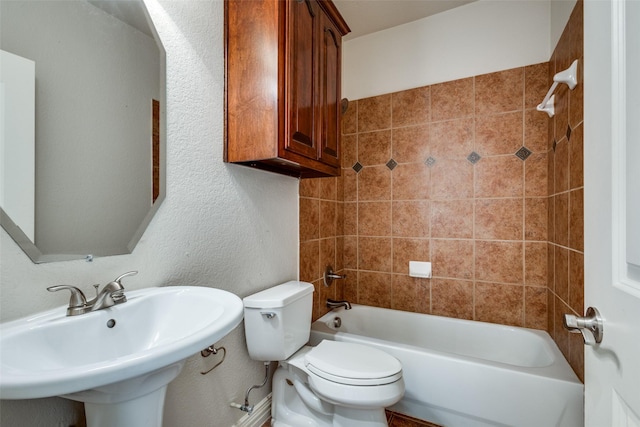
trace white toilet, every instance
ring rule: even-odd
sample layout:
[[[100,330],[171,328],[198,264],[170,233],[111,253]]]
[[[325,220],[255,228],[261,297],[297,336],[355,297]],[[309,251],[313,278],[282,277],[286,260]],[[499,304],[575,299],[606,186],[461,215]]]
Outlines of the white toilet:
[[[272,427],[320,427],[329,426],[352,427],[371,427],[388,426],[384,408],[395,404],[402,398],[405,389],[400,362],[392,356],[377,349],[358,344],[325,340],[315,347],[306,346],[310,335],[312,309],[313,285],[306,282],[292,281],[268,289],[244,298],[244,320],[248,351],[252,359],[262,361],[279,361],[279,366],[273,377]]]

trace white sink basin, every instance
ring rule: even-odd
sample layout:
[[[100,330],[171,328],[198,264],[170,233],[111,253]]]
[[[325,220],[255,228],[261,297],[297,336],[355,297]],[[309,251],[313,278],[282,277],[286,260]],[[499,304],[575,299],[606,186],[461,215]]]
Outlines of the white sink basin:
[[[98,394],[111,393],[109,401],[128,400],[132,392],[129,388],[120,400],[113,396],[113,390],[122,395],[122,385],[134,378],[134,390],[142,382],[149,382],[148,375],[172,366],[169,382],[179,373],[184,359],[215,343],[235,328],[243,318],[242,301],[234,294],[214,288],[179,287],[149,288],[125,293],[128,301],[110,308],[77,316],[66,317],[66,306],[0,325],[0,399],[26,399],[56,396],[61,396],[86,402],[99,402],[92,390],[98,390]]]

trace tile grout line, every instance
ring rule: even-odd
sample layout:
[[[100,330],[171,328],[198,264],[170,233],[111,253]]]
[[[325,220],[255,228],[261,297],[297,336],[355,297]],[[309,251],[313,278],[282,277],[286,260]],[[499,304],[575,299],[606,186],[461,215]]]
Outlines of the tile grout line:
[[[472,234],[474,241],[472,251],[473,256],[472,265],[472,277],[473,281],[472,294],[472,319],[477,320],[477,304],[478,300],[477,289],[477,269],[476,260],[477,256],[476,245],[476,225],[477,205],[476,201],[477,185],[477,170],[474,164],[473,171],[473,176],[472,185],[473,189],[472,196],[473,194],[472,211],[473,215],[472,222]],[[474,75],[472,83],[473,99],[474,138],[473,146],[476,150],[475,127],[475,121],[477,114],[476,107],[477,109],[476,100],[477,95],[476,88],[476,77]]]

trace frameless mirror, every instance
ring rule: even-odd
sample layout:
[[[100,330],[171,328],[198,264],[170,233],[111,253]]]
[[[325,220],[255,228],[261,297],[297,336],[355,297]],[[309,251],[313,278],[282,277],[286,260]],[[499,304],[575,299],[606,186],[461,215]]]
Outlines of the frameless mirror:
[[[0,196],[0,221],[3,227],[35,263],[131,253],[164,197],[165,53],[142,0],[43,0],[0,1]]]

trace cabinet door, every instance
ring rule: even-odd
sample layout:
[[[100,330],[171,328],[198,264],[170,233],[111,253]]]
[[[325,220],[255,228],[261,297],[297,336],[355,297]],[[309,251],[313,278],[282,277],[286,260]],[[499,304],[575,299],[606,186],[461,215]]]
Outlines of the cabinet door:
[[[287,105],[288,135],[285,142],[285,149],[292,152],[315,160],[318,156],[318,149],[315,130],[317,126],[316,120],[315,103],[317,87],[316,72],[318,58],[317,21],[319,14],[319,7],[315,0],[296,0],[288,2],[287,55]]]
[[[320,131],[319,129],[320,161],[333,166],[340,167],[339,139],[340,135],[340,121],[341,115],[340,106],[341,44],[341,36],[334,24],[323,12],[320,17],[320,51],[319,86],[320,90],[319,111]]]

